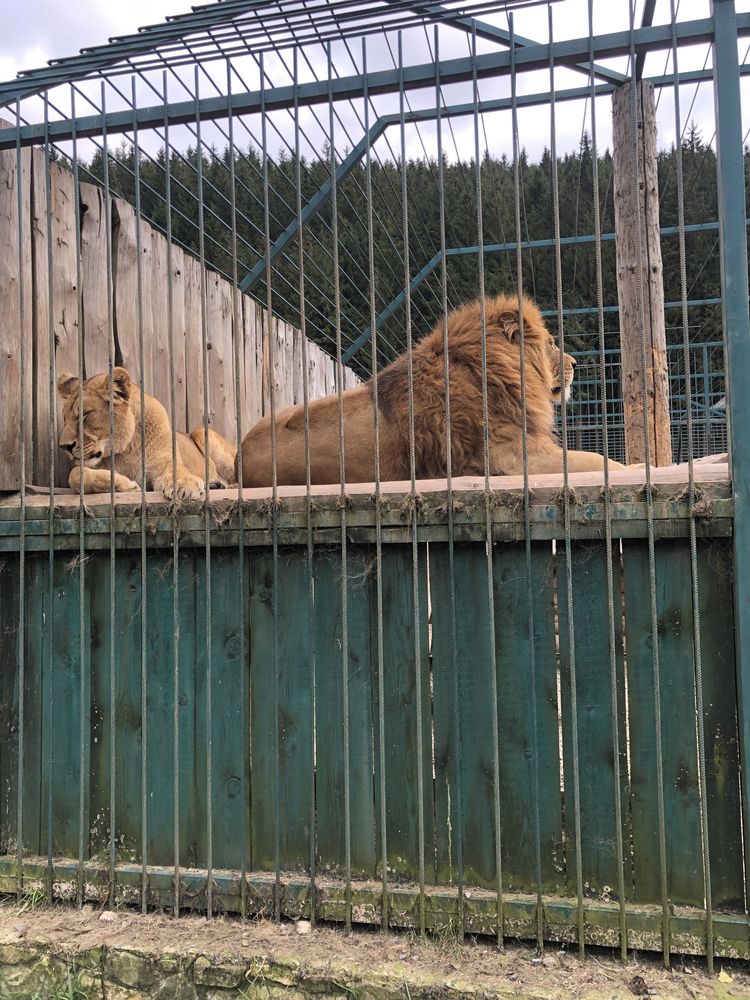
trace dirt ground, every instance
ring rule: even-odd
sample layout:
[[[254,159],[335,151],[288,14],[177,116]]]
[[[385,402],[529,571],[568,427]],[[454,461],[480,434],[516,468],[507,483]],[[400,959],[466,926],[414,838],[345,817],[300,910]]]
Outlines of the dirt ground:
[[[301,970],[335,979],[347,997],[366,992],[368,974],[377,972],[405,985],[404,998],[413,996],[409,987],[424,989],[425,983],[442,984],[451,995],[501,996],[530,998],[599,997],[611,1000],[637,996],[677,997],[692,1000],[750,997],[750,966],[744,963],[717,961],[713,978],[708,977],[704,960],[675,958],[672,971],[665,970],[657,956],[635,955],[623,966],[610,951],[590,950],[584,963],[572,952],[551,946],[540,959],[531,946],[509,943],[503,953],[490,943],[470,939],[462,944],[451,938],[421,940],[411,933],[358,930],[348,935],[340,928],[251,920],[189,916],[143,915],[129,910],[101,911],[88,905],[82,909],[40,906],[23,910],[8,902],[0,904],[0,945],[43,945],[51,951],[74,954],[102,946],[150,954],[204,955],[215,961],[292,960]]]

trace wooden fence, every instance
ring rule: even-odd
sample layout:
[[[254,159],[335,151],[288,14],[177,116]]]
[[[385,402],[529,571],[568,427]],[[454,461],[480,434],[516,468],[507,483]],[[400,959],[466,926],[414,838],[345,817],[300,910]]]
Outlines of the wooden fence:
[[[138,380],[140,329],[143,337],[145,390],[170,407],[169,322],[169,289],[171,285],[177,430],[189,431],[203,422],[201,263],[176,245],[169,247],[164,236],[141,218],[140,231],[133,207],[117,197],[111,202],[111,301],[108,294],[107,215],[103,189],[88,183],[78,185],[81,210],[80,259],[77,250],[75,183],[73,173],[56,163],[50,164],[48,188],[43,150],[24,149],[21,154],[20,216],[18,162],[16,151],[0,152],[0,377],[3,387],[3,418],[0,428],[0,490],[16,490],[21,482],[21,418],[22,396],[26,407],[26,481],[39,485],[50,483],[50,398],[56,396],[50,373],[50,345],[54,336],[55,372],[79,370],[79,314],[83,329],[84,369],[87,377],[107,369],[110,352]],[[234,440],[236,421],[234,378],[235,336],[240,337],[240,394],[243,433],[268,411],[272,380],[277,407],[303,401],[303,357],[301,332],[274,317],[268,324],[266,311],[252,298],[236,293],[237,328],[233,329],[232,284],[205,267],[209,421],[212,427]],[[335,392],[335,361],[318,346],[308,341],[308,379],[311,399]],[[59,452],[57,485],[67,485],[68,460]],[[345,368],[344,388],[356,385],[358,378]],[[25,385],[21,384],[21,343],[25,348]],[[273,367],[269,339],[273,338]]]

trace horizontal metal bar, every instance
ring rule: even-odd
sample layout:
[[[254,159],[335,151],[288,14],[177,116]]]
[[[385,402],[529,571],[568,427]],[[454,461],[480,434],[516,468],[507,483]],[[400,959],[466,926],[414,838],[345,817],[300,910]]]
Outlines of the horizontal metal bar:
[[[417,274],[410,282],[409,290],[412,294],[435,270],[441,258],[439,251]],[[342,355],[342,362],[346,365],[369,340],[372,332],[369,325],[357,337]],[[405,300],[406,293],[403,289],[377,316],[375,329],[380,330],[382,324],[393,315]],[[581,245],[595,243],[596,237],[593,233],[560,238],[560,246]],[[553,239],[522,240],[520,249],[539,249],[555,247],[557,241]],[[514,242],[483,245],[482,249],[485,254],[491,253],[517,251],[518,245]],[[711,231],[718,231],[718,222],[686,225],[683,230],[686,234]],[[474,255],[481,249],[477,246],[451,248],[446,251],[446,257]],[[573,309],[563,309],[563,315],[577,315],[598,314],[598,307],[581,307]],[[689,302],[689,306],[718,304],[720,299],[696,299]],[[662,236],[679,235],[679,227],[661,227],[660,232]],[[598,238],[603,242],[614,242],[616,233],[604,233]],[[682,302],[665,303],[665,308],[681,308]],[[603,312],[619,312],[619,306],[605,306]],[[557,310],[542,310],[542,316],[557,316]],[[750,219],[746,219],[746,225],[750,226]]]
[[[573,315],[594,315],[599,313],[599,307],[576,307],[574,308],[564,308],[562,311],[564,316]],[[710,305],[720,305],[721,299],[717,297],[708,298],[688,300],[686,304],[689,308]],[[675,309],[682,308],[682,302],[679,300],[664,302],[664,309]],[[620,312],[620,307],[616,305],[612,305],[601,308],[604,313],[612,314]],[[542,317],[554,317],[558,315],[558,311],[553,309],[541,310]],[[679,351],[683,350],[682,345],[679,345]]]
[[[187,101],[78,118],[73,129],[70,119],[49,123],[49,137],[52,142],[68,141],[74,133],[79,139],[101,134],[105,123],[108,134],[117,134],[132,129],[134,117],[140,128],[162,127],[166,119],[171,124],[183,124],[194,120],[198,112],[202,121],[226,117],[230,106],[234,115],[261,113],[261,91],[254,91],[192,101]],[[331,94],[334,100],[361,98],[366,86],[361,73],[329,81],[325,80],[268,89],[265,95],[266,112],[293,107],[296,99],[301,106],[328,103]],[[397,91],[400,85],[409,90],[433,87],[436,76],[435,64],[427,63],[402,69],[382,70],[367,74],[367,90],[370,96]],[[567,65],[588,60],[590,41],[589,36],[552,43],[552,54],[556,64]],[[672,29],[668,24],[639,29],[635,34],[636,52],[669,49],[672,43]],[[514,56],[516,73],[548,68],[550,59],[550,45],[538,44],[517,51]],[[479,80],[510,74],[511,57],[507,51],[479,55],[476,60],[476,75]],[[708,18],[677,24],[678,43],[689,45],[712,41],[714,23]],[[627,30],[598,36],[595,42],[595,56],[608,57],[628,54],[632,38]],[[440,80],[445,85],[473,80],[472,60],[463,58],[442,61],[440,65]],[[44,139],[44,123],[38,123],[20,128],[20,145],[39,144]],[[16,146],[17,133],[15,129],[0,130],[0,149]],[[750,13],[737,16],[739,35],[750,35]],[[680,79],[687,80],[687,74],[681,74]]]
[[[315,912],[319,920],[343,923],[350,902],[357,907],[359,921],[381,926],[384,900],[381,884],[353,881],[350,888],[332,876],[316,891]],[[239,871],[213,870],[214,896],[224,912],[240,912],[244,902],[248,914],[272,913],[276,881],[273,873],[251,872],[243,879]],[[746,914],[713,913],[714,951],[717,956],[750,959],[750,919]],[[670,915],[670,938],[677,953],[695,955],[705,953],[705,910],[693,907],[674,907]],[[627,901],[628,947],[644,950],[660,950],[662,935],[660,908]],[[619,904],[584,900],[585,941],[592,945],[613,947],[619,944]],[[462,923],[467,933],[497,936],[497,894],[474,888],[461,897]],[[560,943],[577,941],[577,901],[547,894],[543,898],[545,939]],[[506,891],[503,896],[503,925],[500,930],[503,937],[534,938],[537,930],[536,899]],[[459,897],[456,888],[428,885],[425,890],[425,918],[428,931],[455,933]],[[411,930],[419,926],[419,888],[390,885],[386,902],[389,926]],[[310,879],[299,874],[281,873],[280,915],[291,920],[310,916]],[[139,905],[143,868],[134,864],[118,864],[114,870],[114,902],[119,905]],[[174,868],[148,866],[148,903],[156,908],[174,906]],[[109,869],[91,861],[84,865],[85,900],[104,905],[109,902]],[[207,871],[193,869],[180,872],[180,899],[190,900],[192,909],[205,908]],[[79,872],[77,860],[55,859],[53,875],[54,896],[68,903]],[[46,859],[28,859],[22,865],[23,884],[31,893],[38,883],[43,888],[47,869]],[[0,858],[0,892],[16,898],[18,869],[17,858]]]
[[[517,48],[524,48],[538,44],[536,40],[516,34],[511,35],[510,31],[473,17],[458,17],[448,9],[437,3],[426,7],[415,7],[424,18],[445,23],[469,34],[488,41],[509,45],[512,40]],[[628,77],[607,67],[594,63],[594,76],[617,85],[627,82]],[[588,75],[591,71],[590,63],[586,62],[572,68],[580,70]],[[389,4],[395,0],[387,0]]]

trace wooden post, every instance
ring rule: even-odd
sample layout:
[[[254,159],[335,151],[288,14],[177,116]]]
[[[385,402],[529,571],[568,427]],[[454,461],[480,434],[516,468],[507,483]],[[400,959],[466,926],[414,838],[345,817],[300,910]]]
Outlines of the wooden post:
[[[637,174],[634,179],[633,146],[631,124],[631,83],[621,86],[613,93],[613,154],[616,249],[626,453],[628,463],[644,462],[646,454],[643,412],[641,362],[642,322],[645,330],[645,373],[649,453],[651,466],[672,464],[668,371],[666,351],[662,263],[659,228],[659,207],[654,90],[650,82],[642,81],[637,84]],[[637,187],[637,211],[635,202],[634,183]]]

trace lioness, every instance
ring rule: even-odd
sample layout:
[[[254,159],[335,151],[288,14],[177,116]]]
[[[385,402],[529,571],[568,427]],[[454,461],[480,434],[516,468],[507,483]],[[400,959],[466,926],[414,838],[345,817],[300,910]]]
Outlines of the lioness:
[[[109,455],[114,451],[114,485],[117,492],[140,490],[136,477],[141,476],[141,423],[144,427],[146,487],[162,491],[166,497],[184,500],[200,499],[205,491],[204,428],[199,428],[189,435],[177,433],[176,477],[173,473],[171,425],[165,408],[157,399],[145,393],[141,405],[141,394],[125,368],[117,367],[113,369],[112,383],[114,446],[110,440],[109,377],[105,372],[85,379],[80,396],[83,412],[83,487],[85,494],[110,492],[111,482]],[[69,475],[69,486],[76,491],[80,489],[79,394],[79,379],[68,373],[59,376],[57,387],[62,400],[64,421],[58,442],[75,463]],[[209,488],[226,486],[225,477],[232,478],[236,449],[213,430],[209,430]]]
[[[490,474],[522,474],[522,394],[518,298],[500,295],[485,300]],[[448,313],[448,342],[450,377],[452,471],[455,476],[484,474],[480,304],[477,300]],[[546,328],[537,306],[524,296],[523,311],[528,467],[531,474],[562,472],[562,449],[554,433],[554,402],[562,402],[573,377],[574,359],[564,355],[565,385],[560,385],[560,352]],[[415,470],[418,479],[443,478],[446,474],[446,438],[443,321],[412,348]],[[408,357],[404,354],[380,372],[377,379],[380,447],[380,472],[382,480],[403,480],[410,476]],[[371,382],[343,392],[345,478],[349,482],[369,482],[375,479],[373,387]],[[339,479],[339,397],[331,396],[309,403],[309,430],[312,483],[336,483]],[[305,484],[304,409],[298,405],[280,410],[275,418],[277,484]],[[264,418],[247,433],[242,444],[243,486],[269,485],[272,480],[271,418]],[[569,471],[601,470],[604,459],[595,453],[568,450]],[[623,468],[619,463],[609,462],[611,468]]]

